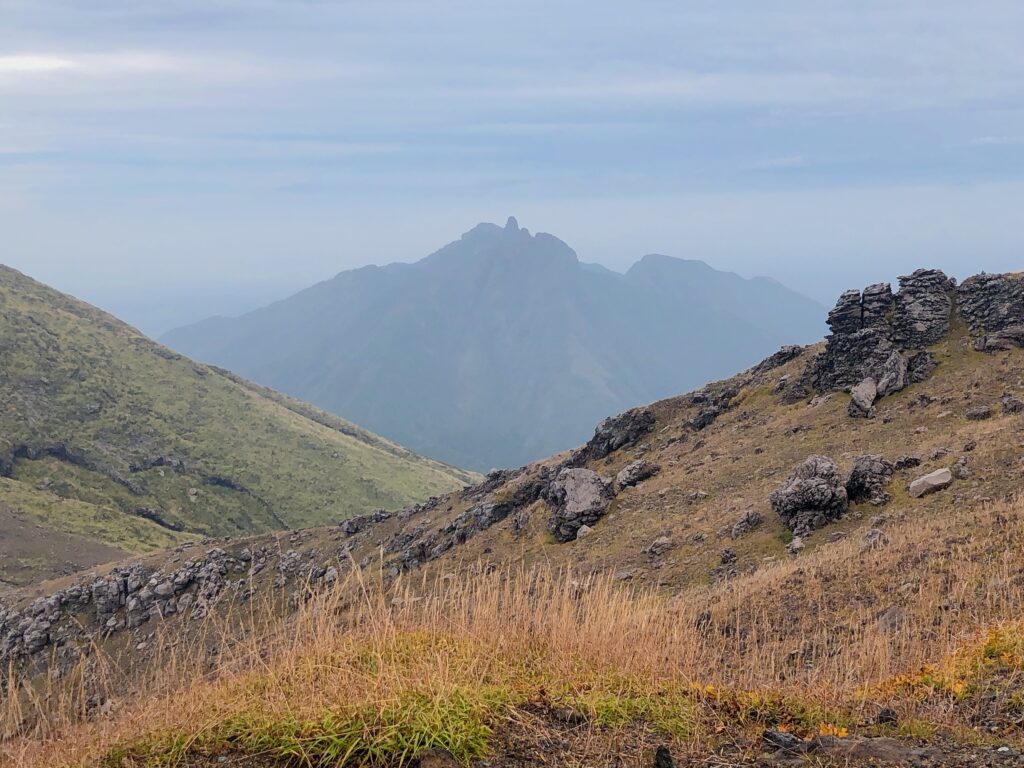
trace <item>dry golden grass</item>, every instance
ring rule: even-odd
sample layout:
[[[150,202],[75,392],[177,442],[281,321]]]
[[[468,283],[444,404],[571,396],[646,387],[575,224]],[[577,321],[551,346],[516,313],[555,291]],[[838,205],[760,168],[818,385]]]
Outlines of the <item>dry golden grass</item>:
[[[883,705],[898,710],[903,735],[926,736],[935,729],[1019,739],[1024,697],[1019,694],[1024,653],[1024,504],[1016,503],[924,521],[914,518],[890,529],[887,548],[863,552],[849,540],[717,586],[696,588],[674,597],[624,585],[607,576],[550,569],[482,569],[468,578],[425,573],[387,588],[354,576],[328,593],[314,595],[285,620],[270,620],[280,606],[267,605],[221,614],[185,635],[169,633],[157,642],[156,663],[128,674],[97,657],[60,680],[36,681],[31,695],[8,696],[0,720],[4,733],[21,728],[23,733],[0,744],[0,763],[15,766],[188,764],[196,755],[247,754],[289,758],[306,765],[401,764],[431,745],[442,747],[464,761],[483,754],[501,729],[540,727],[527,713],[568,714],[602,729],[640,728],[693,750],[771,725],[806,733],[878,732],[867,724]],[[85,716],[88,698],[104,688],[107,704]]]

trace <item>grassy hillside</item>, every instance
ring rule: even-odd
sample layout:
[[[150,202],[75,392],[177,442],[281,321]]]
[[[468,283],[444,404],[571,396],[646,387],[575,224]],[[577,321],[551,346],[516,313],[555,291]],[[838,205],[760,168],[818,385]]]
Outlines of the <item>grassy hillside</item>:
[[[652,404],[602,426],[584,449],[489,477],[482,484],[395,516],[357,519],[346,525],[222,542],[187,556],[156,554],[136,562],[142,573],[172,583],[181,569],[215,564],[227,573],[202,620],[181,614],[211,582],[185,587],[165,600],[177,617],[97,634],[98,609],[87,599],[64,597],[66,613],[49,628],[52,644],[107,658],[107,677],[87,673],[92,657],[62,670],[53,695],[24,710],[32,695],[12,696],[4,720],[13,732],[35,717],[40,730],[4,745],[14,765],[157,766],[276,765],[443,766],[659,766],[676,765],[1021,766],[1024,751],[1024,349],[1012,347],[979,346],[959,307],[948,332],[926,347],[935,369],[875,402],[870,419],[850,415],[851,394],[841,390],[790,393],[822,357],[824,343],[798,349],[702,390]],[[812,454],[831,458],[844,478],[860,456],[879,455],[892,463],[892,476],[873,501],[856,499],[839,517],[804,535],[800,548],[769,499]],[[636,484],[620,480],[602,502],[608,506],[577,538],[557,537],[562,471],[614,477],[640,460],[660,468]],[[908,489],[920,475],[950,468],[951,484],[917,498]],[[99,717],[80,702],[99,689],[121,708]],[[39,593],[10,593],[9,610],[29,611]],[[256,598],[239,609],[230,586],[241,581]],[[584,488],[572,497],[582,507],[596,496]],[[218,674],[207,674],[211,647],[218,655]]]
[[[40,284],[9,268],[0,267],[0,502],[28,515],[45,527],[130,551],[164,547],[202,535],[233,535],[321,523],[362,513],[378,507],[395,508],[462,486],[473,476],[418,456],[329,414],[173,353],[105,313]]]

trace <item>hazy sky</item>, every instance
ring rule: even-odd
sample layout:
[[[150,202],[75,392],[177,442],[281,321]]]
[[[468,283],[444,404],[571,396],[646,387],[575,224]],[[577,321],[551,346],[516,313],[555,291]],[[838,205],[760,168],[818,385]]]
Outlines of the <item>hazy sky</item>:
[[[569,0],[366,2],[278,0],[0,0],[0,260],[107,307],[154,333],[209,313],[238,311],[362,263],[418,259],[482,220],[502,222],[513,213],[523,226],[560,235],[585,259],[621,269],[648,251],[700,259],[745,275],[769,274],[828,303],[836,291],[933,264],[959,275],[1024,267],[1024,4],[1019,0],[856,2],[734,0],[727,2]]]

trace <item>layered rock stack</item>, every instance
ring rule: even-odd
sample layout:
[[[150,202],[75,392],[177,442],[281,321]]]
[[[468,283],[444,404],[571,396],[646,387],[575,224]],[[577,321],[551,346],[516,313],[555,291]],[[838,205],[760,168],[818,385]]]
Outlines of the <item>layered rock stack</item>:
[[[817,391],[850,390],[853,395],[849,409],[851,416],[870,416],[875,400],[903,389],[907,384],[924,380],[938,364],[926,348],[948,337],[956,317],[963,320],[976,350],[989,351],[1024,345],[1024,275],[976,275],[959,286],[941,271],[921,269],[899,279],[899,291],[894,294],[887,282],[871,285],[862,291],[852,290],[843,293],[827,317],[831,332],[824,353],[813,361],[806,377]]]

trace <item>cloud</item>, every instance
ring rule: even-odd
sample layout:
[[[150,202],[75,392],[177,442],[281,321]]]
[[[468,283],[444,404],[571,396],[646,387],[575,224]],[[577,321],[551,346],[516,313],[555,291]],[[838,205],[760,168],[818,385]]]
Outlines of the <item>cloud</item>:
[[[30,55],[16,55],[0,56],[0,75],[19,74],[50,73],[65,70],[73,70],[80,66],[77,62],[63,57],[44,55]]]

